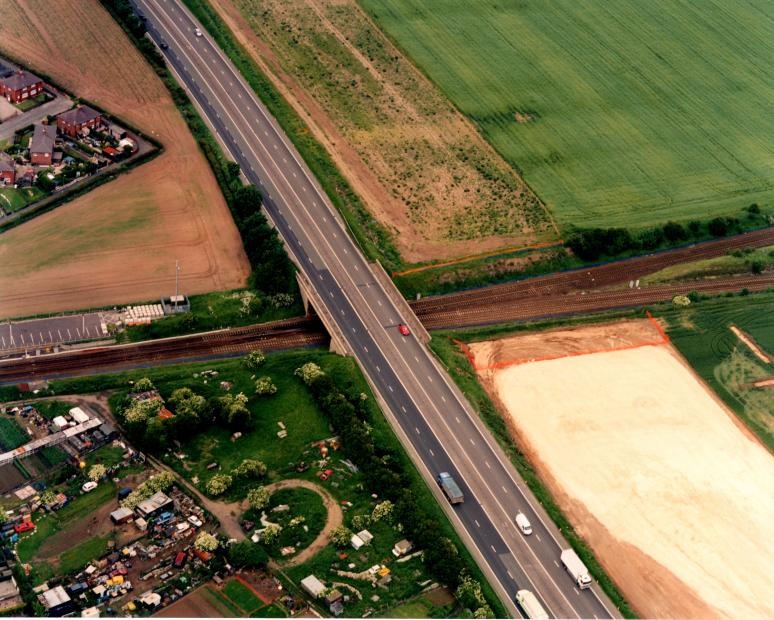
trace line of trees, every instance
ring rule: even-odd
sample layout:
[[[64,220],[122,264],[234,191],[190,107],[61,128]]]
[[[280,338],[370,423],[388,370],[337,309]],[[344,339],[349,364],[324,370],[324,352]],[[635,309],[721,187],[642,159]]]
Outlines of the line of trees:
[[[702,238],[708,235],[717,238],[739,232],[743,229],[743,223],[736,217],[717,217],[705,223],[695,220],[684,226],[680,223],[671,221],[659,227],[644,230],[635,234],[624,228],[576,228],[568,236],[565,243],[579,259],[590,261],[596,260],[602,257],[615,257],[630,251],[651,250],[664,246],[673,246],[683,242]],[[763,225],[765,220],[758,205],[754,203],[746,208],[747,219],[755,223],[759,219]]]
[[[251,286],[267,295],[294,292],[294,269],[275,230],[270,226],[261,210],[262,198],[260,191],[253,185],[244,186],[240,177],[240,168],[238,164],[226,160],[222,152],[184,90],[169,73],[163,57],[147,37],[145,24],[137,16],[128,0],[101,0],[102,4],[122,26],[168,89],[176,106],[186,121],[199,146],[209,162],[236,223],[252,270],[250,282]]]
[[[394,448],[377,444],[368,421],[369,412],[364,395],[349,396],[334,378],[325,373],[315,364],[307,363],[295,372],[306,383],[315,401],[336,432],[340,435],[344,452],[361,470],[369,490],[394,504],[394,515],[408,538],[420,544],[424,550],[424,563],[431,574],[452,589],[456,589],[469,578],[465,563],[454,543],[442,534],[435,519],[412,489],[412,481]],[[491,617],[492,611],[485,602],[474,610],[477,617]]]

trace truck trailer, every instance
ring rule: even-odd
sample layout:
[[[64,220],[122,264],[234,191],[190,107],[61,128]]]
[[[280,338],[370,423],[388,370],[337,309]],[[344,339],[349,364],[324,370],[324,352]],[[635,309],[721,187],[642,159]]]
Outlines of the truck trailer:
[[[592,582],[587,569],[582,561],[572,549],[566,549],[561,552],[561,561],[565,569],[572,577],[580,589],[586,589],[590,587]]]
[[[548,620],[549,616],[535,595],[530,590],[519,590],[516,595],[515,599],[521,608],[525,613],[526,617],[533,620]]]
[[[442,489],[447,497],[447,498],[452,505],[462,503],[464,502],[464,496],[462,492],[453,477],[447,472],[442,472],[437,476],[437,480]]]

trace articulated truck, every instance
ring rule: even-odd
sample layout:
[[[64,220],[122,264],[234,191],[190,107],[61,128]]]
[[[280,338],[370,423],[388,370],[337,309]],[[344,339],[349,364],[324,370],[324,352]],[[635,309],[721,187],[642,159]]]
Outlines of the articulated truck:
[[[561,552],[561,561],[565,569],[572,577],[580,589],[586,589],[590,587],[592,582],[587,569],[573,549],[566,549]]]
[[[515,599],[521,608],[525,613],[526,617],[532,620],[548,620],[549,616],[535,595],[530,590],[519,590],[516,595]]]
[[[447,498],[452,505],[462,503],[464,502],[464,496],[462,492],[453,477],[447,472],[443,472],[437,475],[437,480],[442,489],[447,497]]]

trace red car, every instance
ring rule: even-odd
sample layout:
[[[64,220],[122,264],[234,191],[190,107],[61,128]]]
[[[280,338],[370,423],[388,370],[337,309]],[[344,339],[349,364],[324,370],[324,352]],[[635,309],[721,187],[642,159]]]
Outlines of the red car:
[[[35,529],[35,524],[30,521],[26,522],[22,522],[14,527],[14,532],[19,533]]]
[[[399,324],[398,328],[400,332],[403,336],[407,336],[411,334],[410,333],[408,326],[404,324]]]

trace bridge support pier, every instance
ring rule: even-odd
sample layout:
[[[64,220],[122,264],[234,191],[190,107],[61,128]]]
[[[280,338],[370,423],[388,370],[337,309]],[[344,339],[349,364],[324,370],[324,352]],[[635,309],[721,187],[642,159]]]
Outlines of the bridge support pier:
[[[330,337],[330,350],[341,355],[346,356],[353,354],[340,329],[337,324],[332,318],[326,307],[320,301],[316,291],[311,285],[306,275],[302,271],[297,271],[296,276],[301,294],[305,312],[308,316],[310,308],[314,308],[317,314],[320,318]]]

